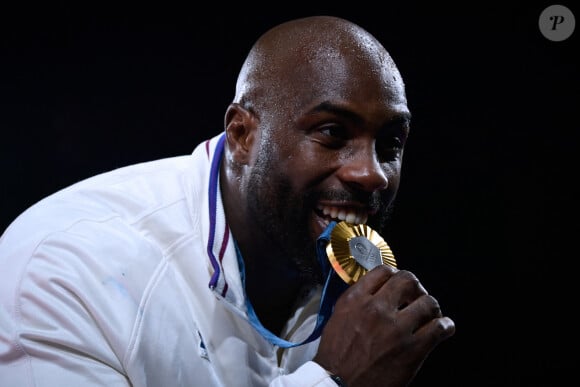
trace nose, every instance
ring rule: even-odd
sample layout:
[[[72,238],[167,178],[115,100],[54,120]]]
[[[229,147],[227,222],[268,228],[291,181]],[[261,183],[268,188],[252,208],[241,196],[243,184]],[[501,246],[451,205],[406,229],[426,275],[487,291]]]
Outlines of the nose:
[[[345,161],[337,172],[339,179],[348,185],[356,189],[371,192],[383,190],[388,187],[389,181],[386,174],[378,160],[374,150],[365,149],[357,152]]]

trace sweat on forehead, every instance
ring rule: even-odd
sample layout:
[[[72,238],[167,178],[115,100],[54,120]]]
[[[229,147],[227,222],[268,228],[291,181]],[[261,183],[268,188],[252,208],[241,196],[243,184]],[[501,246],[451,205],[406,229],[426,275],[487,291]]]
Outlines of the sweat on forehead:
[[[236,88],[236,102],[245,102],[265,92],[261,87],[281,91],[285,89],[284,81],[295,83],[296,79],[308,82],[310,77],[317,77],[322,74],[331,75],[356,66],[359,70],[383,74],[390,73],[389,78],[402,84],[402,80],[394,63],[384,47],[369,33],[358,25],[346,20],[329,16],[314,16],[290,21],[277,26],[263,34],[253,46],[240,72]]]

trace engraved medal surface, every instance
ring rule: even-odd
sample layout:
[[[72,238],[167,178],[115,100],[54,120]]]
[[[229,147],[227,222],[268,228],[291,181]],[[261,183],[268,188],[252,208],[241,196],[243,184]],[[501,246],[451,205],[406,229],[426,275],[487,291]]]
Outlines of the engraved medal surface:
[[[390,248],[380,234],[365,224],[352,224],[342,221],[334,227],[331,233],[329,242],[326,248],[328,258],[333,268],[340,277],[348,284],[352,284],[358,281],[358,279],[378,265],[384,264],[397,267],[396,261]]]

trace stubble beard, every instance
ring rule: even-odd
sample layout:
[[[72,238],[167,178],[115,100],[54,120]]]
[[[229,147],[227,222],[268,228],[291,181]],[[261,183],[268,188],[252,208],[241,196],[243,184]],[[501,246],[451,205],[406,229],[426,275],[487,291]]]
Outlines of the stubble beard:
[[[262,147],[248,180],[248,213],[252,217],[257,228],[256,232],[260,233],[272,250],[271,255],[272,259],[277,259],[280,263],[296,269],[300,279],[305,285],[314,285],[321,284],[323,280],[320,266],[317,260],[316,249],[316,241],[313,241],[309,230],[310,220],[315,204],[321,197],[348,200],[353,198],[353,194],[348,194],[344,192],[322,194],[314,191],[309,191],[299,194],[293,191],[290,178],[273,167],[273,151],[268,147]],[[378,212],[368,219],[367,224],[382,235],[385,231],[393,209],[395,198],[382,197],[377,192],[373,195],[355,198],[360,201],[369,203],[369,206],[377,208]]]
[[[294,269],[298,273],[299,279],[303,284],[312,286],[322,283],[322,277],[316,254],[316,244],[311,238],[309,230],[309,220],[313,206],[312,199],[312,194],[299,195],[292,191],[292,186],[288,177],[281,174],[271,167],[271,154],[267,151],[261,151],[249,176],[248,187],[248,213],[253,218],[260,234],[268,240],[268,245],[272,250],[271,255],[272,259],[277,259],[280,263]]]

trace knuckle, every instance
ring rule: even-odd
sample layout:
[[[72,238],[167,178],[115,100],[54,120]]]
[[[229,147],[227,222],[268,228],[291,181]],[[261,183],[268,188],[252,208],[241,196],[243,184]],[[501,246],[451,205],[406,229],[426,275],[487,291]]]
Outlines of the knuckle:
[[[420,289],[422,289],[426,294],[426,292],[419,280],[412,272],[406,270],[402,270],[397,273],[398,277],[410,286]]]
[[[399,276],[403,278],[406,281],[413,283],[419,283],[419,281],[415,274],[407,270],[402,270],[399,272]]]
[[[436,298],[431,295],[427,294],[426,294],[422,296],[422,301],[428,311],[432,314],[437,316],[441,316],[441,310],[440,305]]]
[[[436,319],[433,325],[433,334],[438,337],[445,336],[449,333],[450,329],[450,325],[442,318],[437,318],[439,319]]]

